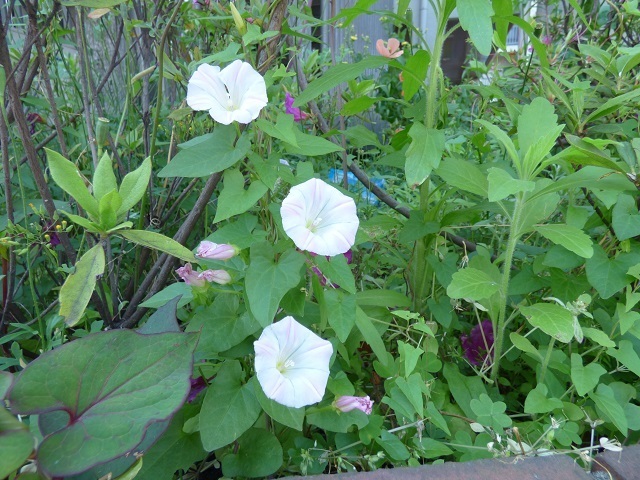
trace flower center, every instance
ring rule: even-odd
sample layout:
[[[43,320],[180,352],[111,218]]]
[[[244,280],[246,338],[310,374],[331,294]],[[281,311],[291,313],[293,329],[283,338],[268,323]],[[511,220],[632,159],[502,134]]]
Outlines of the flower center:
[[[295,362],[291,359],[289,358],[283,362],[282,360],[278,361],[276,368],[281,372],[279,373],[284,373],[289,369],[294,367],[295,366]]]
[[[311,232],[315,233],[317,229],[322,221],[322,218],[319,217],[315,219],[315,220],[307,222],[307,227]]]

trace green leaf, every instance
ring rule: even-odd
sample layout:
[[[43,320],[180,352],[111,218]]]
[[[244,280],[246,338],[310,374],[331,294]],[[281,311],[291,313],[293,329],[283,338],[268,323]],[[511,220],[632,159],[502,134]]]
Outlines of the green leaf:
[[[285,148],[288,153],[296,155],[313,156],[321,156],[344,150],[341,146],[337,145],[330,141],[318,136],[308,134],[296,129],[294,132],[297,145],[289,144],[285,144]]]
[[[511,426],[512,422],[510,417],[505,414],[506,408],[506,403],[498,401],[494,402],[487,394],[481,394],[478,399],[473,398],[470,402],[471,408],[477,416],[477,421],[483,425],[492,427],[495,430],[500,431],[504,428]]]
[[[598,292],[603,299],[609,298],[618,292],[623,290],[625,286],[629,284],[633,281],[633,277],[627,274],[628,269],[639,262],[638,256],[632,253],[619,255],[615,258],[610,260],[602,248],[597,244],[593,246],[594,252],[593,256],[586,261],[586,272],[589,282]]]
[[[387,353],[385,345],[378,331],[373,324],[372,320],[360,307],[356,307],[356,320],[355,322],[357,327],[364,339],[369,345],[380,362],[383,364],[387,364]]]
[[[123,179],[119,189],[119,193],[122,201],[121,205],[117,212],[118,219],[124,215],[141,200],[149,184],[152,168],[151,160],[148,156],[136,170],[127,174]]]
[[[150,308],[157,308],[161,307],[174,298],[179,296],[180,298],[178,303],[178,307],[182,307],[190,302],[193,298],[192,288],[184,282],[177,282],[168,286],[144,302],[140,304],[141,307]]]
[[[576,389],[576,391],[580,396],[584,396],[598,385],[600,377],[606,373],[606,370],[599,364],[594,362],[586,366],[583,366],[582,358],[579,354],[573,353],[571,355],[571,379]]]
[[[356,300],[355,295],[347,294],[334,289],[324,291],[324,299],[326,306],[329,324],[334,331],[339,340],[344,343],[347,339],[352,330],[355,325]]]
[[[569,343],[574,337],[573,314],[565,308],[559,305],[550,303],[539,303],[529,306],[524,306],[520,308],[521,312],[534,327],[540,328],[543,332],[564,343]]]
[[[146,247],[161,251],[187,262],[195,262],[196,258],[190,250],[174,240],[159,233],[141,230],[122,230],[117,233],[128,240]]]
[[[244,477],[252,478],[269,476],[277,471],[283,463],[283,449],[275,435],[272,433],[263,429],[253,428],[242,435],[239,439],[233,454],[228,454],[222,458],[222,469],[224,476],[229,478]]]
[[[608,385],[600,384],[595,392],[590,393],[589,396],[594,402],[597,410],[600,415],[602,415],[603,419],[614,424],[621,433],[626,436],[628,432],[628,422],[623,408],[616,399],[613,390]]]
[[[508,172],[500,168],[488,168],[488,173],[487,177],[488,183],[488,199],[493,202],[501,200],[511,195],[522,192],[529,192],[535,190],[535,182],[523,180],[513,178]]]
[[[549,413],[556,409],[563,409],[563,404],[558,398],[547,398],[548,390],[546,385],[542,384],[538,384],[535,388],[530,391],[525,401],[524,409],[524,413],[535,414]]]
[[[395,380],[396,385],[409,401],[412,407],[413,413],[416,413],[420,417],[424,417],[424,405],[422,391],[422,387],[424,383],[421,376],[417,373],[415,373],[406,379],[402,377],[397,377]]]
[[[316,264],[325,277],[329,279],[330,282],[337,284],[343,289],[348,292],[354,294],[356,293],[355,281],[350,267],[344,255],[338,255],[328,259],[323,256],[317,256],[314,260]]]
[[[524,106],[517,122],[518,140],[520,148],[520,153],[522,157],[548,134],[550,129],[557,127],[557,116],[554,112],[553,105],[546,99],[542,97],[537,97],[529,104]]]
[[[231,217],[244,213],[254,206],[261,197],[268,191],[268,187],[260,181],[253,181],[247,190],[244,189],[245,178],[240,171],[235,169],[225,171],[223,188],[218,199],[218,206],[214,220],[214,224]]]
[[[220,293],[216,296],[212,306],[198,308],[187,326],[187,331],[195,332],[200,331],[200,337],[197,352],[210,357],[227,350],[239,344],[246,338],[259,330],[260,326],[247,311],[240,312],[239,299],[237,295]]]
[[[35,442],[27,426],[19,421],[2,406],[0,406],[0,451],[3,453],[0,456],[0,478],[5,478],[22,466],[33,451]]]
[[[138,328],[136,332],[143,334],[155,334],[171,332],[182,332],[176,318],[176,312],[179,304],[180,296],[176,296],[160,307],[157,311],[152,314],[142,327]]]
[[[452,299],[463,298],[476,301],[488,298],[499,291],[500,287],[490,275],[483,271],[473,268],[466,268],[453,274],[452,281],[447,288],[447,295]]]
[[[460,23],[463,29],[468,32],[471,40],[479,52],[483,55],[489,55],[491,52],[493,29],[492,23],[493,9],[490,0],[457,0],[456,4]]]
[[[604,332],[593,328],[583,327],[583,333],[585,337],[600,345],[608,348],[615,347],[616,343]]]
[[[347,433],[351,426],[355,424],[358,428],[362,428],[367,425],[369,420],[367,414],[357,409],[345,413],[334,409],[326,410],[319,409],[316,411],[309,411],[306,416],[307,422],[320,428],[332,432]]]
[[[484,198],[488,197],[488,182],[486,177],[477,166],[468,161],[454,157],[450,157],[442,161],[440,165],[434,172],[451,186],[480,196]]]
[[[117,181],[113,169],[111,159],[108,154],[105,152],[98,164],[93,176],[93,192],[95,199],[99,202],[103,196],[112,191],[117,189]]]
[[[474,417],[475,414],[471,407],[471,400],[479,397],[483,394],[487,394],[486,388],[479,376],[467,377],[462,375],[456,366],[450,363],[445,363],[443,369],[443,373],[455,402],[463,411],[467,417]]]
[[[98,217],[98,202],[90,193],[85,183],[84,177],[80,173],[75,164],[71,162],[55,151],[45,148],[45,149],[52,178],[64,191],[74,198],[85,211],[95,219]]]
[[[186,470],[195,462],[204,458],[206,453],[202,447],[199,434],[188,434],[183,431],[183,426],[185,422],[185,416],[183,410],[174,416],[168,428],[156,443],[144,452],[142,469],[135,480],[172,480],[174,472],[181,470]]]
[[[618,349],[608,348],[607,353],[613,357],[635,374],[640,376],[640,358],[633,345],[629,340],[620,340]]]
[[[414,370],[420,357],[424,351],[420,348],[416,347],[401,341],[398,341],[398,350],[400,357],[401,362],[404,363],[404,373],[405,377],[409,377]],[[417,412],[421,414],[421,409]]]
[[[208,451],[216,450],[234,441],[254,424],[260,414],[261,409],[250,384],[242,384],[243,372],[240,363],[235,360],[225,360],[216,377],[207,389],[200,414],[200,430],[203,446]]]
[[[411,99],[419,90],[424,84],[430,61],[430,56],[428,52],[424,50],[417,50],[412,56],[408,58],[403,68],[403,83],[404,97],[407,99]]]
[[[408,296],[402,293],[390,290],[377,290],[368,290],[357,292],[356,297],[358,306],[371,306],[394,307],[408,307],[412,304]]]
[[[420,450],[419,453],[421,457],[429,459],[440,457],[447,456],[453,453],[453,451],[443,443],[434,439],[424,436],[421,438],[414,438],[413,441],[414,445]]]
[[[640,235],[640,214],[635,200],[631,195],[621,194],[613,208],[612,213],[612,225],[618,239],[620,241],[635,237]]]
[[[438,168],[444,151],[445,143],[445,138],[444,131],[425,127],[421,122],[415,122],[407,134],[413,139],[406,153],[405,174],[408,185],[413,188],[422,184],[428,177],[433,169]]]
[[[341,110],[341,115],[348,116],[355,115],[367,110],[376,103],[381,101],[377,98],[366,96],[362,96],[356,98],[349,101],[344,104]]]
[[[99,203],[99,223],[103,230],[107,231],[113,228],[117,225],[117,213],[122,203],[121,197],[116,189],[114,189],[103,196]]]
[[[636,97],[640,96],[640,89],[635,89],[618,96],[611,98],[587,116],[587,117],[582,124],[587,124],[601,117],[617,111],[627,104],[630,108],[635,102]]]
[[[76,325],[81,319],[88,304],[96,285],[96,277],[104,273],[105,265],[105,257],[102,245],[100,242],[84,254],[76,264],[74,273],[68,276],[60,290],[59,299],[60,304],[59,315],[64,317],[66,325],[71,327]]]
[[[297,408],[287,407],[275,401],[268,398],[264,393],[256,377],[253,377],[248,383],[253,385],[253,392],[264,411],[275,421],[289,427],[302,432],[305,414],[305,408]]]
[[[267,242],[252,245],[250,252],[250,264],[247,270],[245,285],[249,308],[262,327],[266,327],[272,323],[280,301],[289,290],[297,286],[301,278],[301,270],[305,262],[305,257],[292,249],[286,251],[276,262],[273,247]]]
[[[189,391],[193,352],[197,339],[197,335],[177,333],[143,335],[130,331],[118,330],[93,334],[66,344],[42,355],[26,367],[16,380],[9,397],[12,408],[16,413],[33,415],[56,411],[74,420],[45,437],[38,449],[39,466],[47,475],[59,477],[81,473],[95,465],[111,460],[135,448],[143,439],[150,424],[167,419],[181,406]]]
[[[511,332],[509,337],[514,346],[518,349],[524,352],[529,353],[533,355],[542,362],[542,357],[539,352],[537,348],[525,337],[514,332]]]
[[[591,258],[593,255],[593,248],[591,238],[580,229],[570,225],[562,224],[536,225],[535,230],[549,240],[584,258]]]
[[[91,232],[98,233],[102,231],[101,227],[95,223],[83,217],[66,212],[62,211],[63,214],[73,222],[77,224]]]
[[[9,372],[4,371],[0,371],[0,402],[4,399],[7,393],[13,382],[13,375]]]
[[[605,168],[624,174],[626,174],[625,170],[613,161],[605,150],[603,150],[583,139],[566,133],[565,137],[572,146],[568,149],[564,150],[560,158],[565,158],[570,162],[582,165],[587,165]]]
[[[233,126],[216,125],[214,132],[193,139],[178,146],[180,150],[166,166],[158,173],[158,177],[205,177],[217,172],[220,172],[234,165],[239,161],[245,158],[251,147],[250,137],[246,134],[241,136],[236,143],[236,133]]]
[[[505,147],[506,151],[515,165],[519,165],[520,161],[519,156],[515,147],[511,139],[505,132],[495,125],[484,120],[477,120],[474,122],[481,125],[486,129]]]
[[[302,106],[326,92],[343,83],[354,79],[366,70],[378,68],[386,64],[390,61],[384,57],[378,56],[369,56],[357,63],[344,63],[338,64],[330,68],[321,76],[317,79],[311,82],[303,92],[296,99],[293,106],[298,107]]]
[[[258,128],[271,137],[279,139],[295,147],[298,147],[298,143],[296,137],[296,128],[293,115],[283,114],[285,113],[279,113],[277,118],[276,125],[264,119],[259,119],[255,122]]]
[[[392,460],[399,461],[407,460],[411,455],[407,448],[396,435],[386,430],[382,430],[380,438],[375,439],[376,443],[381,447],[382,447]]]

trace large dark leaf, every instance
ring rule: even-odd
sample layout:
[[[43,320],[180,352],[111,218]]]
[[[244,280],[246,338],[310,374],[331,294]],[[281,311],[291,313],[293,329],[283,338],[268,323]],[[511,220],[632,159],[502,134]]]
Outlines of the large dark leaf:
[[[30,364],[17,378],[8,396],[13,412],[20,414],[40,414],[50,412],[59,412],[68,416],[67,424],[49,433],[39,446],[38,456],[40,468],[49,476],[66,476],[80,473],[132,450],[141,442],[150,424],[167,419],[181,406],[189,392],[193,358],[197,335],[177,333],[143,335],[130,331],[112,331],[93,334],[46,353]]]

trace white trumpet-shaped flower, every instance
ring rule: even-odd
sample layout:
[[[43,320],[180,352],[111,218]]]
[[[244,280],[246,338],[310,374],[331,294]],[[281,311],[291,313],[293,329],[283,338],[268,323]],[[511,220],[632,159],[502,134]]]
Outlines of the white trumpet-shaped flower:
[[[286,233],[294,242],[299,249],[308,251],[320,255],[333,256],[347,252],[353,246],[359,223],[354,200],[323,181],[315,178],[296,186],[292,187],[289,194],[282,202],[281,213],[284,229]]]
[[[207,110],[213,119],[220,123],[228,125],[235,121],[246,124],[257,118],[260,112],[266,105],[268,101],[264,78],[248,63],[237,60],[221,70],[218,66],[204,64],[200,65],[188,82],[187,103],[194,110]]]
[[[321,338],[299,323],[293,317],[288,316],[264,329],[259,339],[254,342],[255,356],[255,368],[258,380],[266,396],[285,406],[297,408],[317,403],[323,398],[329,375],[329,364],[333,351],[331,343]]]

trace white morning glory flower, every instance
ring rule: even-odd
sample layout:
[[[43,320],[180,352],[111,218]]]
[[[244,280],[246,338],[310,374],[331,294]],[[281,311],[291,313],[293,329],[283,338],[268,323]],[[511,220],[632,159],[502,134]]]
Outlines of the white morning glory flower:
[[[293,317],[288,316],[264,329],[259,339],[254,342],[255,356],[255,368],[258,380],[266,396],[285,406],[297,408],[317,403],[323,398],[329,375],[329,362],[333,352],[331,343],[321,338],[299,323]]]
[[[262,108],[266,106],[268,100],[264,78],[248,63],[237,60],[221,70],[218,66],[204,64],[200,65],[188,82],[187,103],[194,110],[208,110],[212,118],[218,122],[227,125],[235,121],[246,124],[257,118]]]
[[[286,233],[294,242],[299,249],[308,251],[320,255],[333,256],[347,252],[353,246],[359,223],[354,200],[323,181],[315,178],[296,186],[292,187],[288,195],[282,202],[281,213],[284,229]]]

